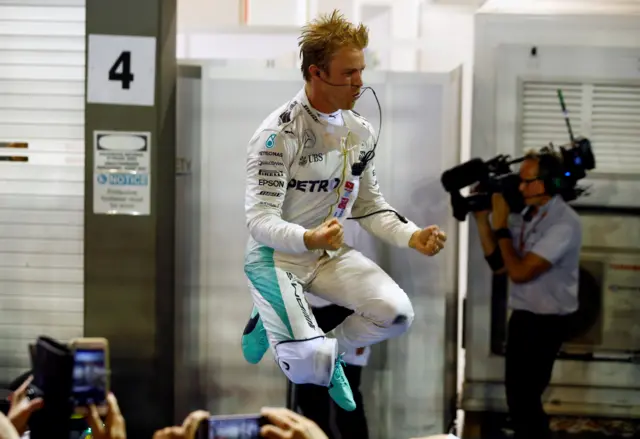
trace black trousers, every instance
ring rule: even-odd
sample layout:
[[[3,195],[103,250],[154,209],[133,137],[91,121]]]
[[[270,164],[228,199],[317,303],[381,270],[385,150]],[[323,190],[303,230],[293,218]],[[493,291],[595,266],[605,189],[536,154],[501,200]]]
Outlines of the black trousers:
[[[551,435],[548,418],[543,408],[542,396],[550,381],[555,360],[569,330],[570,316],[550,315],[540,315],[525,311],[515,310],[511,315],[508,326],[505,366],[505,382],[507,402],[516,439],[548,439]]]
[[[312,420],[325,432],[329,439],[368,439],[368,427],[363,404],[363,400],[360,389],[362,366],[346,365],[344,370],[351,387],[356,405],[356,409],[351,412],[347,412],[335,404],[329,395],[327,388],[311,384],[295,385],[294,392],[297,408],[303,415]],[[353,312],[337,305],[332,305],[325,307],[312,309],[319,326],[324,332],[328,332],[339,324]],[[332,423],[332,412],[334,417]]]

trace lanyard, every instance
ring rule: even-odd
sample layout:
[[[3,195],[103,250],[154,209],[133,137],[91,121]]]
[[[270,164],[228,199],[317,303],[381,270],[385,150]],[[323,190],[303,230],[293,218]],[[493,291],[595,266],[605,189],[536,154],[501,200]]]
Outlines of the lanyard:
[[[520,255],[523,255],[525,247],[525,243],[534,232],[535,232],[536,228],[540,223],[547,215],[550,208],[555,201],[554,198],[543,207],[544,211],[539,215],[539,217],[535,223],[534,222],[525,236],[526,221],[525,223],[524,221],[520,231],[520,236],[519,249]]]

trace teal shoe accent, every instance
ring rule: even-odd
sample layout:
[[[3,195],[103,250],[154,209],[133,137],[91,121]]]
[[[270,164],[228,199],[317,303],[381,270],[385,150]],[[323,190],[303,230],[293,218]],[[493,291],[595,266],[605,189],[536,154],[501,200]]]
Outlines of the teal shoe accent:
[[[269,347],[268,337],[262,321],[257,310],[254,305],[251,316],[244,330],[241,342],[243,355],[246,361],[252,364],[256,364],[259,363]]]
[[[329,394],[338,406],[347,411],[351,411],[355,410],[356,406],[351,388],[344,372],[343,366],[346,365],[342,359],[342,354],[340,354],[336,360],[336,363],[334,371],[329,387]]]

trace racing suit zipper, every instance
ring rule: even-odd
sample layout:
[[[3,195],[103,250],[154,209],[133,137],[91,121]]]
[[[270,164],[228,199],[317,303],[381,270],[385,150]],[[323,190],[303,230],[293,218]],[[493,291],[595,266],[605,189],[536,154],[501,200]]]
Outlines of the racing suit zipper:
[[[343,160],[343,164],[340,184],[335,188],[335,192],[337,197],[336,203],[334,205],[330,206],[328,214],[323,220],[324,223],[328,218],[330,218],[335,207],[338,206],[342,197],[341,193],[343,192],[341,190],[345,183],[346,179],[346,173],[348,162],[348,151],[343,144],[342,152]],[[346,145],[346,138],[345,143]]]

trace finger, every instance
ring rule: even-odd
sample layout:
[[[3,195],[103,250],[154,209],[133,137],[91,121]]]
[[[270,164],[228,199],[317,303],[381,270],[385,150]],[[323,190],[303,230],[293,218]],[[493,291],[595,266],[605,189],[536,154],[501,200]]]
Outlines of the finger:
[[[334,217],[329,220],[325,222],[325,225],[329,227],[337,224],[339,225],[340,223],[338,219]]]
[[[434,241],[430,242],[425,246],[425,254],[429,256],[433,256],[434,255],[439,251],[437,245]]]
[[[116,398],[114,394],[110,392],[109,394],[108,394],[106,399],[110,414],[121,416],[121,412]]]
[[[266,425],[261,428],[260,433],[260,437],[268,439],[285,439],[292,438],[292,435],[288,432],[274,425]]]
[[[416,247],[416,248],[421,254],[425,255],[430,256],[430,248],[429,246],[424,244],[421,244]]]
[[[126,424],[123,415],[115,415],[110,421],[108,425],[110,437],[110,439],[126,439]]]
[[[440,230],[438,234],[439,238],[443,241],[446,241],[447,239],[447,234],[445,232],[441,231]]]
[[[41,398],[36,398],[32,400],[28,403],[27,409],[28,413],[32,413],[40,409],[44,406],[44,400]]]
[[[178,439],[184,437],[184,430],[182,427],[178,427],[174,426],[175,427],[167,427],[157,431],[156,432],[153,437],[153,439]]]
[[[281,407],[276,409],[278,414],[290,420],[294,423],[298,423],[306,421],[306,418],[291,410],[286,408]]]
[[[122,416],[115,396],[111,393],[108,393],[106,399],[107,411],[106,416],[105,423],[109,426],[119,425],[119,420]]]
[[[185,436],[187,439],[191,439],[195,438],[196,433],[201,423],[206,421],[211,415],[207,412],[202,410],[198,410],[189,414],[185,419],[183,423],[183,426],[185,430]]]
[[[340,242],[340,245],[343,242],[344,238],[344,231],[342,230],[335,236],[334,240],[335,239]]]
[[[282,409],[272,408],[267,408],[262,410],[262,415],[266,417],[271,423],[277,426],[286,430],[291,429],[293,419],[289,416],[285,415]]]
[[[19,388],[14,391],[14,395],[13,398],[18,399],[19,399],[25,396],[28,387],[31,383],[33,381],[33,377],[31,374],[19,387]]]
[[[435,225],[430,225],[423,230],[426,231],[432,234],[439,232],[439,226]]]
[[[97,407],[92,403],[89,407],[89,414],[86,419],[86,420],[93,432],[97,432],[93,435],[99,437],[105,434],[105,428],[101,420]]]

